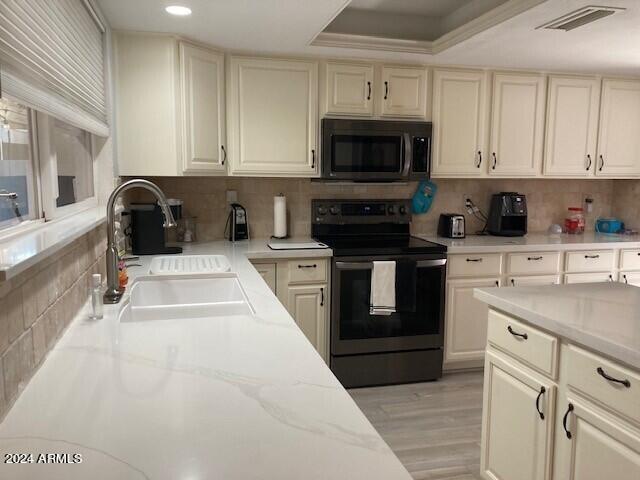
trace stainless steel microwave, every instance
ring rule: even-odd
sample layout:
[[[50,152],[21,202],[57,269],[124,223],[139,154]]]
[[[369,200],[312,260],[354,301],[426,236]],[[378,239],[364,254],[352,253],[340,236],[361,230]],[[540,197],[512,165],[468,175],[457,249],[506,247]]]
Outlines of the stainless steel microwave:
[[[403,181],[418,179],[429,179],[430,167],[432,124],[428,122],[334,119],[324,118],[322,122],[322,142],[321,177],[326,180],[360,181],[368,182]]]

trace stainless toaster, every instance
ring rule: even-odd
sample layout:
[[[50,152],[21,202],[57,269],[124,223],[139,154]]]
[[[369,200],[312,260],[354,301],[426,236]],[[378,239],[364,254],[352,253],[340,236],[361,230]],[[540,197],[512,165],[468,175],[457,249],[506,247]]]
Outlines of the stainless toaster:
[[[451,238],[465,238],[465,217],[460,214],[447,213],[445,214],[441,214],[439,218],[438,229],[438,235],[442,237]]]

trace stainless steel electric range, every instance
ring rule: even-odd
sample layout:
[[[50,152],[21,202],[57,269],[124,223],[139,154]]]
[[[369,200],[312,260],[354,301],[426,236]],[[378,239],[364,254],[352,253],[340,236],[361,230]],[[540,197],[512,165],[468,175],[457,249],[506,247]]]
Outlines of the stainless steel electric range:
[[[312,200],[312,236],[330,246],[333,251],[331,275],[330,368],[345,387],[353,387],[426,381],[439,378],[442,373],[446,261],[446,247],[410,236],[410,200]],[[410,308],[386,316],[370,314],[371,271],[375,260],[391,260],[408,263],[414,270],[406,284],[396,282],[396,293],[410,294],[415,299]]]

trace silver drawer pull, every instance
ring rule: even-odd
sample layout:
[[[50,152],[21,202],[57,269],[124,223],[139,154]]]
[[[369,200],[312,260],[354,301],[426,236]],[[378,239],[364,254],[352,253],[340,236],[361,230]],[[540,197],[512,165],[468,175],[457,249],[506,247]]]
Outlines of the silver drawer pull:
[[[587,259],[595,259],[600,258],[600,255],[598,254],[594,255],[584,255],[584,258]]]
[[[600,367],[599,366],[596,370],[599,375],[610,382],[617,383],[621,384],[627,388],[631,388],[631,382],[627,379],[620,380],[610,376]]]
[[[530,261],[538,261],[543,259],[543,256],[536,256],[534,257],[527,257],[527,260]]]
[[[298,267],[299,269],[310,268],[317,268],[317,264],[307,265],[303,265],[299,264]]]
[[[467,258],[466,261],[469,262],[482,262],[483,260],[483,258]]]

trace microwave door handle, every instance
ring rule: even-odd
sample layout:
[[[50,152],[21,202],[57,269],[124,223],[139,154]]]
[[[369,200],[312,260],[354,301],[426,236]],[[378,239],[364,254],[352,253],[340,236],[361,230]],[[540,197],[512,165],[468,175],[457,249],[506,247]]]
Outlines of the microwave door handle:
[[[403,178],[408,178],[412,161],[412,153],[411,138],[408,133],[403,133],[404,155],[404,164],[402,174]]]

